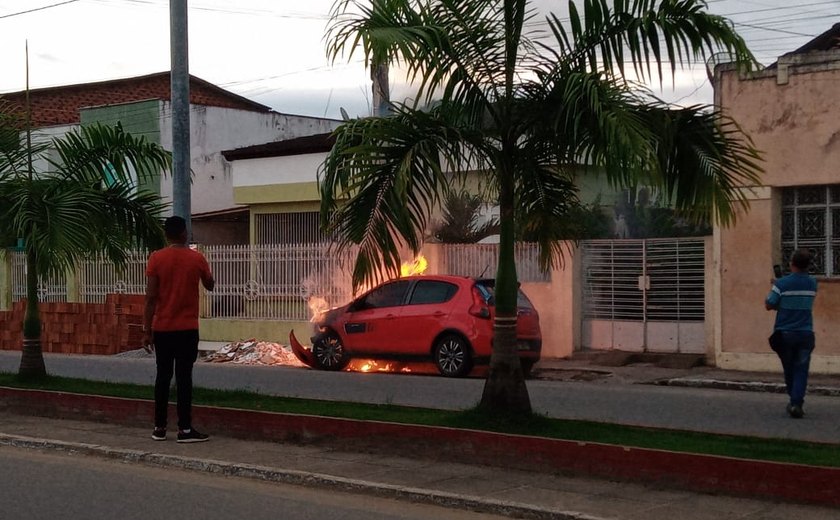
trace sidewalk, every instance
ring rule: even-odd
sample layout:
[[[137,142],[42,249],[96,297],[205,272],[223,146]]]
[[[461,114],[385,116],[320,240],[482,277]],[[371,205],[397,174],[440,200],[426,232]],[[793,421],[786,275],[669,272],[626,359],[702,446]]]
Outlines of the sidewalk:
[[[472,510],[515,518],[661,520],[779,519],[802,518],[825,520],[837,518],[837,509],[678,491],[630,483],[520,471],[402,457],[384,456],[331,448],[250,441],[214,436],[208,443],[181,445],[171,438],[165,443],[150,440],[150,430],[99,423],[15,415],[3,412],[0,417],[0,449],[32,449],[63,452],[71,456],[97,456],[117,461],[168,467],[181,470],[210,472],[228,476],[291,483],[320,488],[328,492],[346,491],[436,504],[451,508]]]
[[[527,381],[533,411],[550,417],[712,433],[777,438],[836,444],[840,443],[840,377],[814,375],[811,380],[803,420],[791,420],[785,411],[786,397],[783,393],[781,374],[760,374],[725,371],[710,367],[674,368],[644,361],[618,366],[609,366],[603,358],[593,360],[577,356],[572,359],[545,359],[535,367],[535,378]],[[264,366],[198,362],[195,369],[194,384],[199,387],[227,390],[246,390],[270,396],[459,410],[475,407],[482,394],[484,380],[479,377],[459,379],[407,374],[328,372],[285,366]],[[151,357],[141,358],[47,354],[45,358],[49,374],[95,380],[152,385],[154,380],[154,362]],[[20,362],[20,352],[0,351],[0,371],[15,372]]]
[[[703,388],[780,393],[785,393],[781,366],[777,372],[752,372],[729,370],[703,365],[703,357],[699,355],[677,354],[630,353],[618,351],[577,352],[572,358],[543,359],[535,368],[535,378],[558,381],[591,381],[603,383],[650,384],[677,387]],[[809,377],[809,394],[814,395],[840,396],[840,374],[832,375],[811,373]]]

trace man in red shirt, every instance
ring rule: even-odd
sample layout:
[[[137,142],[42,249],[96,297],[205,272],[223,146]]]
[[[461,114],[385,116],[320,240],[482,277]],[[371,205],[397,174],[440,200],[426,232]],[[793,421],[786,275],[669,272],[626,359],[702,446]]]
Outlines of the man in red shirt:
[[[208,290],[213,290],[215,283],[205,256],[187,246],[187,233],[186,222],[182,217],[174,216],[165,220],[164,229],[169,246],[153,253],[150,257],[146,269],[147,281],[143,345],[155,350],[156,360],[155,403],[155,422],[152,438],[161,441],[166,439],[167,414],[170,387],[173,371],[176,379],[178,426],[177,443],[203,442],[210,437],[194,429],[191,424],[192,370],[198,354],[199,332],[199,282]]]

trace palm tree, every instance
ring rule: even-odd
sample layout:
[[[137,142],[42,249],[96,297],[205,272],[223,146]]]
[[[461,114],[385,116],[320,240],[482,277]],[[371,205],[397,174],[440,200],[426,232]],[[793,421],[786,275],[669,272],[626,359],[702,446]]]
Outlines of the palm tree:
[[[591,0],[570,3],[567,21],[550,14],[541,22],[527,0],[340,0],[335,4],[328,33],[328,54],[334,61],[361,49],[368,64],[388,61],[403,67],[417,92],[412,103],[393,103],[392,117],[349,120],[335,131],[336,141],[320,173],[322,223],[340,237],[340,246],[359,244],[353,279],[361,284],[398,271],[400,247],[419,250],[429,215],[453,177],[480,171],[493,189],[500,209],[500,237],[493,352],[480,406],[496,411],[527,412],[532,408],[515,348],[517,274],[513,255],[516,228],[539,242],[543,268],[562,262],[564,219],[580,205],[572,176],[576,168],[602,172],[613,186],[643,184],[657,187],[682,215],[697,219],[710,217],[725,225],[733,222],[736,210],[749,204],[739,187],[758,183],[760,156],[735,122],[707,107],[681,108],[667,105],[629,77],[663,80],[679,66],[699,63],[721,49],[745,66],[755,63],[745,43],[724,18],[706,13],[703,0]]]
[[[40,341],[41,327],[38,305],[38,281],[51,275],[63,275],[86,255],[101,252],[118,266],[124,265],[131,249],[158,247],[164,243],[159,218],[165,207],[157,194],[141,186],[142,181],[167,169],[170,163],[170,155],[160,146],[130,135],[120,127],[92,125],[40,144],[31,145],[7,106],[0,111],[0,236],[23,237],[27,278],[27,303],[24,321],[23,344],[19,375],[23,377],[38,377],[47,375]],[[49,166],[42,171],[34,172],[32,166],[34,156]]]

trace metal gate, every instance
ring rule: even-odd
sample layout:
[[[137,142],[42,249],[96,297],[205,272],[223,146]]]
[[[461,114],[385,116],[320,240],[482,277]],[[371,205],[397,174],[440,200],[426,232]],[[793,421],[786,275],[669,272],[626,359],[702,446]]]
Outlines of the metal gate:
[[[631,351],[705,353],[705,241],[702,237],[681,239],[612,240],[595,240],[582,242],[584,290],[583,303],[582,348],[587,349],[617,349]]]

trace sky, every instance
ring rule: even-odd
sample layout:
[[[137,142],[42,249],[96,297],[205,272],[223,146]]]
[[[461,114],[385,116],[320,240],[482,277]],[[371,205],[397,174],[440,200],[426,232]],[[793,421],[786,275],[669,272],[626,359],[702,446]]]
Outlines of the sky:
[[[189,0],[189,73],[283,113],[338,118],[342,107],[352,116],[368,116],[370,109],[370,80],[359,55],[331,64],[326,56],[324,36],[333,0],[236,0]],[[169,0],[0,0],[0,93],[25,89],[25,47],[28,40],[30,88],[36,88],[83,83],[143,75],[169,70]],[[840,22],[840,0],[708,0],[709,11],[730,18],[761,64],[768,65],[780,55],[793,50]],[[652,86],[655,94],[667,101],[683,105],[712,104],[713,92],[703,63],[679,72],[675,80]],[[566,1],[532,0],[531,4],[542,12],[552,11],[562,18],[566,10]],[[391,77],[393,99],[408,95],[410,90],[394,72]]]

